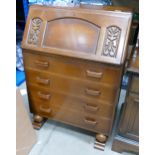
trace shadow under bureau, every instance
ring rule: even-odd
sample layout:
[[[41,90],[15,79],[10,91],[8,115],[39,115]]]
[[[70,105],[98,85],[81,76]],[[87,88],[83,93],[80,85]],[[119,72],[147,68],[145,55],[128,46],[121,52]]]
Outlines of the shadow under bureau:
[[[59,121],[97,133],[96,137],[95,148],[104,149],[105,143],[108,136],[110,135],[113,123],[115,112],[115,108],[117,104],[119,96],[121,80],[125,62],[128,39],[132,17],[132,13],[130,12],[116,11],[100,9],[100,10],[95,9],[93,10],[81,8],[62,8],[39,6],[30,6],[29,13],[24,33],[22,44],[24,63],[29,101],[31,111],[34,115],[34,120],[33,124],[34,128],[39,129],[47,118]]]

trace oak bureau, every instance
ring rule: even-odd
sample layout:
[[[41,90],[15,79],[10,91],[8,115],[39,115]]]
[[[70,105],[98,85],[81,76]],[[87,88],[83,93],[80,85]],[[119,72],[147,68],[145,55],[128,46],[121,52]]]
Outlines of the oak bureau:
[[[138,154],[139,154],[139,103],[140,105],[139,100],[139,47],[135,47],[131,55],[130,61],[126,70],[129,80],[127,89],[125,103],[122,104],[120,115],[120,119],[119,119],[116,132],[114,138],[112,148],[112,150],[120,153],[125,152],[132,152]]]
[[[59,121],[97,133],[96,137],[95,148],[104,149],[105,143],[108,136],[110,135],[113,123],[115,113],[115,109],[119,98],[120,88],[125,62],[131,23],[132,19],[132,13],[119,10],[110,9],[94,9],[92,10],[84,8],[60,8],[34,5],[30,7],[29,13],[24,33],[22,44],[24,63],[29,101],[31,111],[34,115],[34,120],[33,124],[34,128],[39,129],[47,118]]]

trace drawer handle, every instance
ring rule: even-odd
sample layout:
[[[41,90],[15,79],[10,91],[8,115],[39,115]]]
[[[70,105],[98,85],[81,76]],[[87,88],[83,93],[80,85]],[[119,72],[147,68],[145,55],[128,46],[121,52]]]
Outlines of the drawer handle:
[[[85,91],[87,95],[98,96],[102,93],[101,92],[97,90],[87,89]]]
[[[47,85],[49,85],[50,81],[49,79],[39,78],[41,77],[36,77],[36,79],[37,83]]]
[[[86,73],[88,77],[99,78],[101,78],[103,74],[102,72],[96,72],[88,70],[87,69]]]
[[[97,123],[94,119],[90,118],[85,118],[84,121],[86,124],[95,126]]]
[[[139,103],[139,99],[134,99],[134,103]]]
[[[38,92],[38,94],[39,98],[47,100],[49,100],[51,96],[50,94],[46,94],[41,92]]]
[[[36,60],[35,63],[37,65],[43,67],[48,67],[49,66],[49,62],[45,61]]]
[[[85,107],[85,110],[94,112],[98,111],[99,107],[95,105],[93,105],[85,104],[84,109]]]
[[[49,108],[43,108],[41,105],[40,107],[40,111],[47,113],[51,113],[51,109]]]

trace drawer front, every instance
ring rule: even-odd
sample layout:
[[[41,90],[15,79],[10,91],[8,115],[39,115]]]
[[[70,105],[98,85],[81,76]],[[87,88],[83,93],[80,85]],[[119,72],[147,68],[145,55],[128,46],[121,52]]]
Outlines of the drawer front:
[[[65,122],[69,124],[74,124],[72,125],[77,126],[81,128],[87,129],[91,131],[102,133],[104,133],[108,135],[110,131],[111,121],[112,120],[105,119],[98,117],[93,116],[86,114],[81,113],[74,111],[69,110],[67,109],[59,111],[61,109],[53,108],[53,113],[51,117],[47,117],[60,121]],[[40,111],[40,115],[46,117],[46,114],[41,112]]]
[[[28,70],[27,68],[26,73],[27,83],[36,85],[37,86],[45,88],[49,88],[52,92],[59,92],[66,93],[69,95],[71,94],[76,96],[77,95],[80,97],[84,97],[92,99],[101,100],[103,100],[111,104],[115,103],[115,100],[117,96],[117,92],[118,90],[119,89],[108,86],[105,86],[98,83],[88,81],[80,80],[81,79],[77,80],[72,78],[64,77],[54,74],[50,73],[34,71],[35,70]]]
[[[46,118],[50,118],[56,120],[70,124],[81,128],[87,129],[91,131],[102,133],[104,133],[108,135],[110,131],[112,122],[111,119],[108,119],[104,117],[100,117],[97,115],[93,115],[93,114],[81,111],[79,111],[76,109],[74,109],[74,110],[66,106],[54,106],[56,105],[49,106],[42,102],[36,100],[34,101],[32,100],[31,102],[35,113]],[[63,102],[62,104],[64,104]]]
[[[36,109],[41,108],[37,106],[39,105],[35,105],[35,103],[41,103],[42,106],[44,107],[44,105],[47,109],[49,108],[53,109],[53,107],[57,107],[55,108],[62,110],[68,109],[84,113],[109,119],[112,119],[114,110],[114,107],[115,106],[104,103],[104,102],[101,104],[97,102],[91,102],[93,101],[88,102],[72,96],[68,96],[64,94],[53,92],[48,91],[31,85],[31,87],[29,84],[29,97],[31,101],[31,104],[34,104],[35,107],[33,108]]]
[[[42,55],[37,55],[23,52],[24,58],[24,62],[25,68],[31,68],[36,69],[41,71],[45,71],[51,73],[59,74],[60,75],[67,76],[75,78],[81,78],[85,80],[88,80],[103,83],[117,87],[120,85],[121,75],[121,69],[119,68],[114,68],[114,67],[95,62],[81,60],[73,58],[69,58],[65,57],[57,56],[54,55],[50,57]]]

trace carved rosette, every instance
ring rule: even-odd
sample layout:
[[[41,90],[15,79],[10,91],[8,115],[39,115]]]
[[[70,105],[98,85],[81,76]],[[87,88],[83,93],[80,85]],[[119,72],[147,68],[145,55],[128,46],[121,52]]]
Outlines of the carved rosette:
[[[109,26],[106,30],[105,40],[104,41],[103,52],[102,54],[106,56],[112,57],[116,57],[117,53],[117,51],[120,39],[121,31],[122,30],[118,27],[116,26]]]
[[[30,44],[37,45],[38,43],[38,39],[39,35],[42,22],[43,21],[39,18],[34,18],[33,20],[32,18],[31,25],[28,38],[28,43]]]

